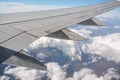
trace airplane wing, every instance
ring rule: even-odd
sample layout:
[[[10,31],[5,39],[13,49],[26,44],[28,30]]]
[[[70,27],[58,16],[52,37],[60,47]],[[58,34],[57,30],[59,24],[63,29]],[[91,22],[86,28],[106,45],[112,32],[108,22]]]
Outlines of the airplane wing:
[[[38,69],[45,70],[47,69],[46,66],[32,57],[26,54],[27,53],[23,51],[23,48],[27,47],[28,45],[37,39],[43,36],[47,36],[50,37],[63,39],[78,40],[84,40],[84,37],[81,36],[67,29],[67,27],[73,24],[90,25],[99,25],[103,26],[107,24],[106,23],[102,21],[96,19],[93,17],[103,13],[104,13],[113,9],[120,6],[120,2],[115,0],[116,1],[107,2],[99,4],[91,5],[86,6],[82,7],[67,8],[54,10],[38,11],[34,12],[16,13],[4,14],[0,14],[0,63],[6,63],[21,66]]]

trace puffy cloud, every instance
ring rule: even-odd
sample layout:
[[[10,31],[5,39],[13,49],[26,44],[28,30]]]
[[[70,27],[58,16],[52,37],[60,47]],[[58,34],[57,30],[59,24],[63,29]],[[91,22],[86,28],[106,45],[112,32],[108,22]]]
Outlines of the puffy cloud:
[[[66,72],[64,71],[63,70],[57,63],[53,62],[47,64],[48,70],[48,74],[47,74],[49,79],[52,80],[65,80],[65,78]]]
[[[64,7],[59,6],[55,6],[41,5],[31,5],[22,3],[12,2],[0,2],[0,13],[9,13],[22,12],[27,12],[34,11],[47,10],[54,9],[68,7],[66,6],[62,6]]]
[[[73,33],[74,32],[80,35],[85,37],[86,38],[90,37],[90,34],[92,34],[92,31],[82,28],[83,29],[78,29],[80,30],[76,29],[78,30],[72,29]]]
[[[112,68],[110,68],[107,70],[108,71],[103,74],[103,75],[99,77],[95,74],[93,70],[88,68],[84,68],[79,71],[77,72],[74,72],[73,77],[67,78],[64,80],[113,80],[111,79],[119,80],[120,79],[120,75],[118,74],[116,69]]]
[[[28,79],[31,80],[43,80],[43,78],[53,80],[108,80],[115,79],[119,80],[120,78],[119,74],[118,74],[116,69],[112,68],[110,68],[107,70],[105,70],[107,71],[102,73],[104,74],[98,77],[97,74],[95,74],[93,70],[89,68],[83,68],[79,70],[81,71],[74,72],[73,77],[66,77],[66,75],[67,75],[65,70],[57,63],[53,62],[51,62],[46,64],[48,68],[48,69],[47,73],[42,71],[28,69],[26,68],[20,67],[12,68],[14,69],[10,68],[6,69],[5,73],[6,75],[2,77],[2,79],[1,80],[17,79],[24,80]],[[8,77],[6,76],[9,75]]]
[[[16,79],[24,80],[28,79],[29,80],[42,80],[42,77],[46,75],[45,74],[46,72],[33,69],[29,69],[22,67],[18,67],[14,68],[6,68],[5,73],[3,74],[5,74],[2,78],[2,80],[7,80],[11,79],[9,80],[13,79],[17,80]]]
[[[65,41],[67,40],[54,39],[54,38],[43,37],[34,42],[30,45],[30,49],[33,49],[38,48],[38,49],[42,47],[45,47],[43,48],[48,47],[54,47],[58,48],[58,49],[63,51],[65,56],[68,56],[72,61],[77,60],[81,60],[81,54],[79,52],[79,48],[78,50],[79,46],[75,46],[78,45],[73,41],[69,40]],[[76,53],[77,50],[78,53]]]
[[[81,71],[77,71],[73,73],[73,78],[72,76],[68,77],[66,77],[67,75],[67,73],[65,69],[63,68],[69,68],[67,67],[66,66],[67,64],[64,66],[60,66],[57,62],[48,62],[50,63],[46,63],[48,69],[47,73],[39,71],[37,70],[31,70],[26,68],[20,67],[13,68],[7,69],[5,70],[5,74],[12,74],[13,78],[14,76],[16,80],[17,79],[25,80],[29,78],[29,80],[42,80],[44,76],[45,77],[47,77],[48,78],[46,79],[55,80],[111,80],[113,78],[120,79],[119,74],[118,74],[116,69],[112,68],[110,68],[100,76],[98,78],[97,74],[95,74],[93,70],[88,68],[83,68],[79,70]],[[86,52],[89,52],[93,54],[97,54],[102,56],[103,57],[108,58],[106,59],[111,60],[118,61],[119,63],[119,55],[115,53],[118,53],[113,51],[115,51],[120,50],[119,43],[119,39],[120,33],[117,33],[113,34],[102,37],[101,36],[92,38],[90,42],[85,44],[88,45],[84,48],[87,49]],[[63,40],[64,41],[57,40],[59,39],[54,39],[50,38],[50,39],[46,37],[42,37],[44,38],[38,40],[37,43],[35,40],[35,43],[31,44],[31,47],[39,47],[40,44],[42,48],[43,47],[48,47],[49,45],[52,46],[57,47],[65,52],[66,55],[72,56],[74,55],[76,59],[78,57],[74,51],[76,51],[76,49],[72,51],[71,47],[74,48],[75,44],[75,42],[71,41],[67,41],[67,42]],[[5,76],[1,78],[4,80],[4,79],[8,80],[12,78],[8,77]],[[37,56],[40,57],[44,58],[46,56],[41,54]],[[78,46],[78,45],[79,44],[75,45]],[[44,40],[45,42],[42,41]],[[107,44],[107,48],[106,46]],[[118,58],[116,58],[117,56]],[[47,74],[47,76],[45,75]],[[109,44],[110,43],[112,44]],[[103,49],[100,49],[101,48]],[[115,54],[117,55],[114,55]],[[112,56],[109,56],[110,55]]]
[[[90,41],[84,45],[82,47],[83,51],[84,51],[91,54],[96,54],[106,58],[107,60],[111,60],[117,62],[115,63],[120,63],[120,44],[119,46],[120,42],[119,39],[120,41],[120,33],[112,33],[114,34],[109,34],[109,35],[102,37],[104,36],[100,36],[92,38],[91,41]]]
[[[73,77],[71,78],[66,79],[68,80],[103,80],[103,77],[97,77],[96,73],[95,75],[93,71],[93,70],[86,68],[84,68],[79,71],[74,73]]]
[[[104,80],[110,80],[115,78],[115,79],[119,80],[120,78],[120,76],[117,72],[116,74],[117,70],[113,68],[109,68],[105,74],[104,75]]]
[[[120,28],[120,26],[115,26],[115,28]]]
[[[23,80],[27,80],[25,79],[32,80],[41,80],[47,76],[46,80],[47,79],[54,80],[65,80],[66,74],[66,73],[59,64],[54,62],[51,62],[46,64],[47,66],[47,70],[48,68],[47,73],[45,71],[41,71],[33,69],[30,69],[22,67],[18,67],[12,68],[9,66],[7,67],[4,73],[5,74],[2,78],[1,80],[10,80],[8,79],[12,80],[10,79],[14,80],[18,79]]]

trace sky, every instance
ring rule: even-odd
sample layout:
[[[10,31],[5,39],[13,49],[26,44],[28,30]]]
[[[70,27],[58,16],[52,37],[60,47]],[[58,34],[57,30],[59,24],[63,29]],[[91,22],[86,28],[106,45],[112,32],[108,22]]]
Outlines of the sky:
[[[77,6],[86,4],[97,3],[102,2],[109,1],[111,0],[91,0],[93,1],[89,0],[1,0],[1,2],[12,2],[23,3],[28,4],[41,5],[52,5],[53,6],[54,5],[59,6],[57,5],[64,6],[68,5],[73,6]]]
[[[21,12],[36,11],[50,9],[62,8],[67,7],[68,7],[83,6],[93,4],[104,2],[110,1],[112,0],[0,0],[0,13],[8,13]],[[114,13],[116,13],[120,12],[120,8],[118,8],[114,10],[113,9]]]

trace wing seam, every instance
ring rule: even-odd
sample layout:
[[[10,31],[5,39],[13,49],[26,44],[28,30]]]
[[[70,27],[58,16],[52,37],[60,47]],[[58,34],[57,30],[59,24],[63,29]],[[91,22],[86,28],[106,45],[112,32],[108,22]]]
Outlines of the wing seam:
[[[25,32],[22,32],[18,34],[4,41],[0,43],[1,44],[8,41],[8,40],[12,39],[21,34]]]

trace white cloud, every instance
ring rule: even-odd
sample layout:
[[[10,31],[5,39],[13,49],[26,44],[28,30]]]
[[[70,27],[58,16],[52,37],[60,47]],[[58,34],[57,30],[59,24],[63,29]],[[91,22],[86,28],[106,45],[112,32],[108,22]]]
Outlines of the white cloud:
[[[115,28],[120,28],[120,26],[115,26]]]
[[[72,78],[68,78],[67,80],[103,80],[103,77],[97,77],[96,73],[95,75],[94,73],[91,69],[85,68],[84,68],[79,71],[74,73],[74,74]]]
[[[105,74],[104,75],[104,80],[111,80],[112,78],[116,78],[118,80],[120,79],[120,75],[116,73],[117,71],[117,70],[113,68],[109,68]]]
[[[64,71],[63,70],[57,63],[53,62],[47,64],[48,70],[48,74],[47,74],[49,79],[52,80],[65,80],[65,78],[66,72]]]
[[[84,68],[79,71],[74,73],[73,77],[67,78],[65,79],[68,80],[111,80],[113,78],[118,79],[116,80],[120,79],[120,77],[118,73],[116,73],[116,69],[112,68],[109,68],[106,73],[103,74],[103,76],[98,77],[94,72],[92,69],[86,68]]]
[[[68,56],[72,61],[77,60],[81,60],[81,55],[79,53],[79,48],[78,50],[79,46],[74,46],[76,45],[74,41],[68,40],[67,41],[65,40],[56,39],[45,37],[43,37],[34,42],[30,45],[30,48],[34,48],[32,49],[38,48],[39,49],[41,47],[46,47],[51,46],[49,47],[54,47],[58,48],[58,49],[63,51],[65,56]],[[78,54],[76,52],[77,50]]]
[[[42,77],[45,76],[45,72],[37,70],[24,68],[25,67],[15,67],[17,68],[12,68],[8,69],[10,68],[6,69],[5,74],[13,74],[10,76],[12,76],[16,79],[14,80],[18,79],[23,80],[29,79],[27,80],[42,80]],[[11,80],[13,78],[9,76],[9,77],[4,76],[3,75],[2,80],[9,80],[10,79]]]
[[[35,11],[48,10],[61,8],[68,7],[66,6],[55,6],[41,5],[31,5],[22,3],[12,2],[0,2],[0,13],[9,13],[22,12],[26,12]]]
[[[12,69],[11,67],[11,69],[7,69],[5,72],[5,74],[13,74],[11,75],[15,78],[13,79],[27,80],[25,79],[34,80],[42,80],[44,76],[45,77],[46,77],[48,78],[46,79],[55,80],[111,80],[112,78],[119,79],[120,79],[120,78],[119,74],[118,74],[116,69],[112,68],[110,68],[104,72],[104,74],[98,77],[94,72],[93,70],[88,68],[83,68],[79,70],[81,71],[74,72],[73,77],[66,77],[66,75],[67,75],[65,70],[63,70],[63,69],[59,64],[54,62],[51,62],[47,64],[48,69],[47,73],[44,72],[36,70],[30,70],[26,68],[21,67],[17,67]],[[12,78],[4,76],[3,75],[2,80],[7,80],[12,79]],[[45,75],[47,74],[47,76]]]
[[[118,74],[116,69],[112,68],[110,68],[104,72],[103,73],[102,75],[98,77],[97,74],[95,74],[93,70],[88,68],[83,68],[79,70],[81,71],[77,71],[73,73],[73,76],[67,77],[67,73],[65,69],[67,68],[67,64],[63,65],[65,66],[61,66],[56,62],[50,62],[46,64],[48,69],[47,73],[39,71],[37,70],[33,70],[25,68],[19,67],[14,68],[6,69],[5,74],[12,74],[15,78],[16,79],[27,80],[25,79],[34,80],[41,80],[43,79],[41,78],[46,76],[48,78],[46,79],[55,80],[110,80],[114,77],[115,78],[120,79],[119,74]],[[91,39],[92,40],[88,42],[90,43],[86,43],[87,47],[84,49],[87,49],[86,52],[89,52],[93,54],[97,54],[108,59],[108,60],[112,60],[116,62],[119,62],[120,57],[118,51],[119,53],[120,48],[119,43],[120,45],[119,39],[120,41],[120,33],[115,33],[102,37],[104,36],[95,37]],[[79,46],[74,44],[76,43],[72,41],[61,40],[55,39],[44,37],[42,37],[42,38],[36,41],[32,44],[31,43],[31,47],[47,47],[49,46],[56,47],[64,51],[66,56],[67,54],[72,60],[72,57],[74,62],[74,59],[78,59],[78,55],[76,55],[76,50],[79,50],[74,46]],[[10,77],[3,76],[2,79],[4,80],[4,79],[8,80],[9,78]],[[42,56],[40,54],[39,57],[41,57]],[[43,59],[44,57],[44,55],[42,55]],[[80,55],[79,55],[80,57],[82,56]],[[47,74],[47,76],[45,75]],[[72,49],[73,48],[75,49]]]
[[[80,35],[85,37],[86,38],[90,37],[90,34],[92,34],[92,31],[85,29],[81,28],[83,29],[78,30],[72,29],[73,32],[75,32]]]
[[[86,43],[86,44],[82,46],[83,51],[84,51],[91,54],[96,54],[106,58],[107,60],[114,61],[117,63],[120,63],[120,33],[113,33],[115,34],[111,34],[106,36],[100,36],[92,38],[90,42],[89,40],[89,43]]]

